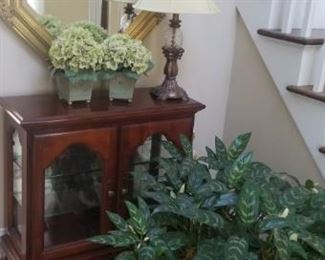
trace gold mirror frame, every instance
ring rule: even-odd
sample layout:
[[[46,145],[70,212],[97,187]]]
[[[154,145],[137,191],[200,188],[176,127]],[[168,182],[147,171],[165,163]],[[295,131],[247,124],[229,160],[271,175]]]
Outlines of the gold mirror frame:
[[[53,39],[44,27],[39,23],[35,17],[31,16],[33,10],[23,3],[23,0],[0,0],[0,16],[5,23],[7,24],[21,37],[35,50],[44,58],[48,59],[48,51],[51,45]],[[133,22],[128,28],[125,33],[136,39],[143,40],[155,27],[162,19],[163,15],[157,13],[147,12],[143,11],[135,18]]]

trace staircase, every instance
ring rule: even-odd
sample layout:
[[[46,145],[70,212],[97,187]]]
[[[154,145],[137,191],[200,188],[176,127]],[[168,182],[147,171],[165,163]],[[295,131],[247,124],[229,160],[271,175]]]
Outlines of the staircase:
[[[324,179],[325,179],[325,46],[324,42],[325,36],[325,0],[262,0],[258,1],[244,0],[237,0],[236,4],[238,11],[242,18],[267,68],[277,87],[279,92],[304,140]]]

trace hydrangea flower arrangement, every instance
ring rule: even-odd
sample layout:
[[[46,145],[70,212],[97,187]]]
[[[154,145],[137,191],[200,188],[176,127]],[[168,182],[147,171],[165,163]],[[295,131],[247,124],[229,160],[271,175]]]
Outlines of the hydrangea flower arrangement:
[[[101,43],[108,37],[107,33],[103,28],[99,26],[94,23],[86,21],[80,21],[71,24],[66,27],[68,28],[73,27],[77,27],[82,28],[90,32],[91,33],[93,38],[96,42]]]
[[[104,41],[102,45],[104,53],[105,53],[103,61],[103,70],[114,74],[114,72],[121,73],[133,74],[133,77],[138,77],[146,72],[152,68],[152,56],[150,51],[143,45],[141,41],[135,40],[128,36],[124,34],[116,34],[109,37]]]
[[[97,42],[92,32],[87,29],[77,25],[78,26],[71,26],[63,30],[61,34],[54,40],[50,49],[49,54],[52,64],[55,70],[64,71],[65,75],[72,81],[83,80],[97,80],[96,72],[101,70],[104,57],[104,51],[100,43]]]
[[[62,32],[64,26],[62,22],[56,17],[52,15],[44,15],[39,18],[39,22],[44,26],[51,35],[55,38]]]

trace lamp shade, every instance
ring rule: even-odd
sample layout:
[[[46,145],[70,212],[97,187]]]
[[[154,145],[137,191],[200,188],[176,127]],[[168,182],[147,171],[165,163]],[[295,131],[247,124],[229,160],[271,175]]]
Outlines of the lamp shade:
[[[213,0],[138,0],[134,7],[136,9],[144,10],[148,11],[164,13],[171,13],[180,14],[189,13],[196,14],[194,13],[203,14],[214,14],[219,11],[216,5]]]

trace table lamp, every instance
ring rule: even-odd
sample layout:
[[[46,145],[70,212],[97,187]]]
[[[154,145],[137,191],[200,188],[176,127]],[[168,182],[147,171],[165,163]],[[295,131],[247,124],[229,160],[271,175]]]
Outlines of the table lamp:
[[[112,0],[115,2],[125,3],[124,10],[124,14],[121,18],[120,23],[120,31],[121,33],[125,31],[130,24],[131,24],[133,20],[136,16],[135,10],[133,6],[136,1],[137,0]]]
[[[155,97],[160,100],[184,99],[185,101],[189,99],[187,94],[178,84],[176,78],[178,74],[178,69],[177,60],[181,59],[184,52],[182,45],[183,37],[182,32],[180,29],[181,25],[180,14],[214,14],[218,12],[218,9],[213,0],[138,0],[134,6],[135,9],[143,10],[162,13],[171,13],[172,15],[168,31],[165,36],[166,37],[166,41],[163,47],[163,52],[167,60],[167,62],[164,70],[165,76],[164,82],[159,86],[153,89],[152,94]]]

